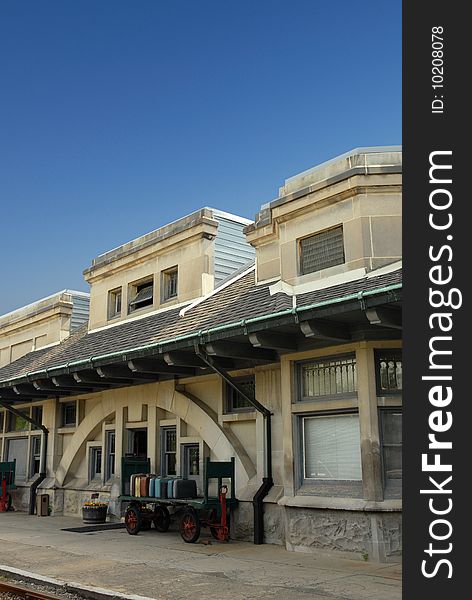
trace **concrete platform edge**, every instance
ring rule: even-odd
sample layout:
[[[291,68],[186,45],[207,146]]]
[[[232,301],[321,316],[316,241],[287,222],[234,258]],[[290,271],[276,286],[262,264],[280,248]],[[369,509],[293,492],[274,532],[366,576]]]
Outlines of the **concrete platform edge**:
[[[77,594],[85,598],[92,600],[155,600],[155,599],[139,595],[127,595],[103,588],[88,586],[72,582],[68,582],[46,576],[12,567],[7,565],[0,564],[0,574],[14,580],[22,581],[53,588],[56,590],[62,589],[68,592]]]

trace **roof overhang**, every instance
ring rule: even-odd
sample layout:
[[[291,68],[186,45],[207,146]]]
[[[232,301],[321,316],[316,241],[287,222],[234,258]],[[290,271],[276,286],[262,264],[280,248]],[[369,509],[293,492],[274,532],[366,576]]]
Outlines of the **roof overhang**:
[[[196,351],[201,346],[223,368],[230,371],[278,362],[283,354],[365,340],[400,339],[402,323],[401,300],[402,295],[401,284],[395,284],[386,287],[359,293],[231,323],[187,334],[164,341],[88,358],[33,372],[0,382],[0,398],[9,403],[22,403],[49,398],[74,396],[116,388],[207,374],[209,370]]]

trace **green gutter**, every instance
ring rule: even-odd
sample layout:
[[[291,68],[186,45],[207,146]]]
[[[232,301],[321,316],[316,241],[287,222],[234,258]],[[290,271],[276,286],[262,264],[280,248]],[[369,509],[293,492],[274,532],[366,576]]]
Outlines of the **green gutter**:
[[[146,350],[161,348],[168,344],[197,338],[199,340],[205,335],[210,337],[211,334],[239,327],[244,327],[250,324],[291,315],[298,315],[307,311],[334,304],[338,304],[352,300],[357,300],[362,301],[363,298],[400,289],[402,288],[402,283],[387,286],[364,292],[350,294],[336,299],[327,300],[300,307],[296,307],[267,315],[263,315],[246,319],[231,323],[179,336],[166,340],[115,352],[100,355],[59,365],[53,367],[31,372],[5,380],[0,384],[11,383],[23,379],[44,374],[47,376],[47,372],[89,364],[92,369],[94,361],[102,361],[109,358],[114,358],[121,357],[129,353],[134,353]]]

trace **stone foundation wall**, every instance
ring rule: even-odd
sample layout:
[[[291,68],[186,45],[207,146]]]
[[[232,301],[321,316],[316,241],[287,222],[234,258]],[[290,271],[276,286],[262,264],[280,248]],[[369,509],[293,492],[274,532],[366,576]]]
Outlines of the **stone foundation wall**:
[[[17,486],[17,489],[12,491],[12,506],[16,511],[25,512],[29,512],[30,490],[30,486]]]

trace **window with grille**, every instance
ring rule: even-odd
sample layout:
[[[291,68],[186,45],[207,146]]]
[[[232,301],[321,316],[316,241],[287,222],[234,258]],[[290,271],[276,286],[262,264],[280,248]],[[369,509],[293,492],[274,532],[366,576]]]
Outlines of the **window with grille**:
[[[154,288],[153,283],[153,279],[151,277],[145,281],[131,285],[129,295],[130,299],[128,308],[130,313],[142,308],[154,305],[153,304],[153,292]]]
[[[357,414],[346,414],[342,415],[314,416],[302,418],[303,454],[303,473],[304,479],[309,479],[357,481],[362,479],[361,462],[359,419]]]
[[[345,262],[343,236],[343,228],[341,224],[340,226],[324,231],[300,240],[299,244],[300,260],[300,274],[306,274],[322,270]]]
[[[232,387],[226,383],[225,393],[226,397],[226,412],[230,413],[233,412],[240,412],[254,410],[253,405],[248,402],[243,396]],[[255,378],[253,374],[251,376],[235,378],[235,382],[242,388],[244,392],[248,394],[251,398],[255,397]]]
[[[177,297],[178,289],[178,268],[176,267],[161,272],[161,291],[162,301],[164,302],[173,298]]]
[[[376,352],[376,364],[377,386],[377,391],[378,395],[391,394],[398,394],[402,392],[402,354],[401,350],[384,350]]]
[[[357,380],[356,359],[354,355],[349,356],[335,357],[306,362],[299,364],[299,400],[311,400],[323,397],[335,396],[343,394],[355,394],[357,391]]]

